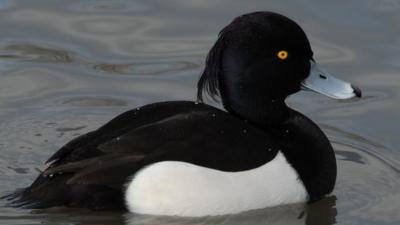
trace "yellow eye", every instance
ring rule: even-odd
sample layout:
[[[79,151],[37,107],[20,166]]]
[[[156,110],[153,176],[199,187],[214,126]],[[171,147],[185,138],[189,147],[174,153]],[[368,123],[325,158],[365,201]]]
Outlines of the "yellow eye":
[[[289,54],[288,53],[287,51],[283,50],[282,50],[277,53],[277,57],[282,60],[286,60],[287,59]]]

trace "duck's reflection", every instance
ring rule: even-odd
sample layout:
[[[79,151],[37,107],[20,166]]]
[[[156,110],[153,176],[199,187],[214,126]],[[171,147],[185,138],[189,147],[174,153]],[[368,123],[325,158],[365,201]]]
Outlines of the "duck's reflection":
[[[126,217],[126,225],[166,225],[170,224],[179,225],[179,224],[186,225],[226,224],[233,225],[239,224],[256,225],[260,224],[279,225],[312,225],[316,224],[321,225],[328,225],[335,224],[337,212],[336,207],[336,196],[331,196],[314,203],[306,205],[300,204],[263,209],[234,215],[213,217],[191,218],[166,217],[156,216],[137,215],[127,214]]]
[[[330,196],[319,201],[308,205],[300,204],[283,206],[252,211],[240,214],[226,216],[193,218],[171,217],[137,215],[128,213],[124,215],[119,212],[107,212],[93,211],[85,209],[57,208],[42,210],[35,210],[28,216],[23,212],[15,211],[8,219],[11,221],[16,218],[20,219],[25,216],[28,220],[37,222],[39,224],[50,225],[59,224],[62,220],[62,224],[85,225],[91,224],[102,225],[115,225],[119,224],[132,225],[215,225],[223,225],[221,224],[236,225],[242,224],[249,225],[259,225],[263,224],[274,225],[331,225],[336,223],[336,217],[337,213],[336,206],[336,196]]]
[[[305,222],[306,225],[327,225],[336,224],[337,209],[336,208],[336,200],[337,200],[336,196],[329,196],[317,202],[307,205],[306,209],[307,213],[306,217]]]

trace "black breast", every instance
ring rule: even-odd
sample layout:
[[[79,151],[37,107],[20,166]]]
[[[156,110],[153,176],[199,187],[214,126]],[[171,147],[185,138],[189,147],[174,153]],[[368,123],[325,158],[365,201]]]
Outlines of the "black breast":
[[[279,142],[279,147],[291,165],[295,168],[309,193],[310,201],[314,201],[319,199],[325,195],[331,193],[334,187],[336,179],[337,171],[335,155],[332,147],[328,139],[318,126],[308,118],[297,111],[291,110],[289,119],[284,123],[278,126],[266,128],[271,135]]]

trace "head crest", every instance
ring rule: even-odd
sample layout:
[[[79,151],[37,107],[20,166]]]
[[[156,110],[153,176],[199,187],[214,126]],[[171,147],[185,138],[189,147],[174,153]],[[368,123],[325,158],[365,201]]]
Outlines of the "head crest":
[[[220,73],[222,72],[221,63],[222,53],[224,46],[224,40],[223,36],[224,30],[222,30],[219,34],[218,38],[216,42],[209,52],[206,59],[205,68],[199,80],[197,85],[198,89],[197,94],[197,101],[202,102],[204,101],[204,94],[210,96],[213,100],[217,101],[217,99],[220,95],[219,84]]]
[[[246,14],[238,17],[233,20],[229,25],[222,29],[218,36],[217,40],[209,52],[206,59],[205,68],[199,80],[197,85],[198,89],[197,96],[197,101],[203,102],[204,98],[204,94],[210,96],[213,100],[218,101],[218,99],[221,95],[221,79],[223,70],[222,65],[222,61],[223,51],[227,45],[228,42],[239,41],[234,39],[239,38],[237,34],[247,33],[251,33],[251,29],[258,26],[253,17],[263,12],[253,12],[255,13]],[[254,23],[253,26],[249,26],[249,23]]]

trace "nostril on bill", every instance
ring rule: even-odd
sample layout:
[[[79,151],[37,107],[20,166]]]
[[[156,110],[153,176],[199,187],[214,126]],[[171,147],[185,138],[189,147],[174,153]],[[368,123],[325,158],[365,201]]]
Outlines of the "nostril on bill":
[[[327,77],[325,75],[321,74],[319,74],[319,77],[323,79],[327,79]]]

